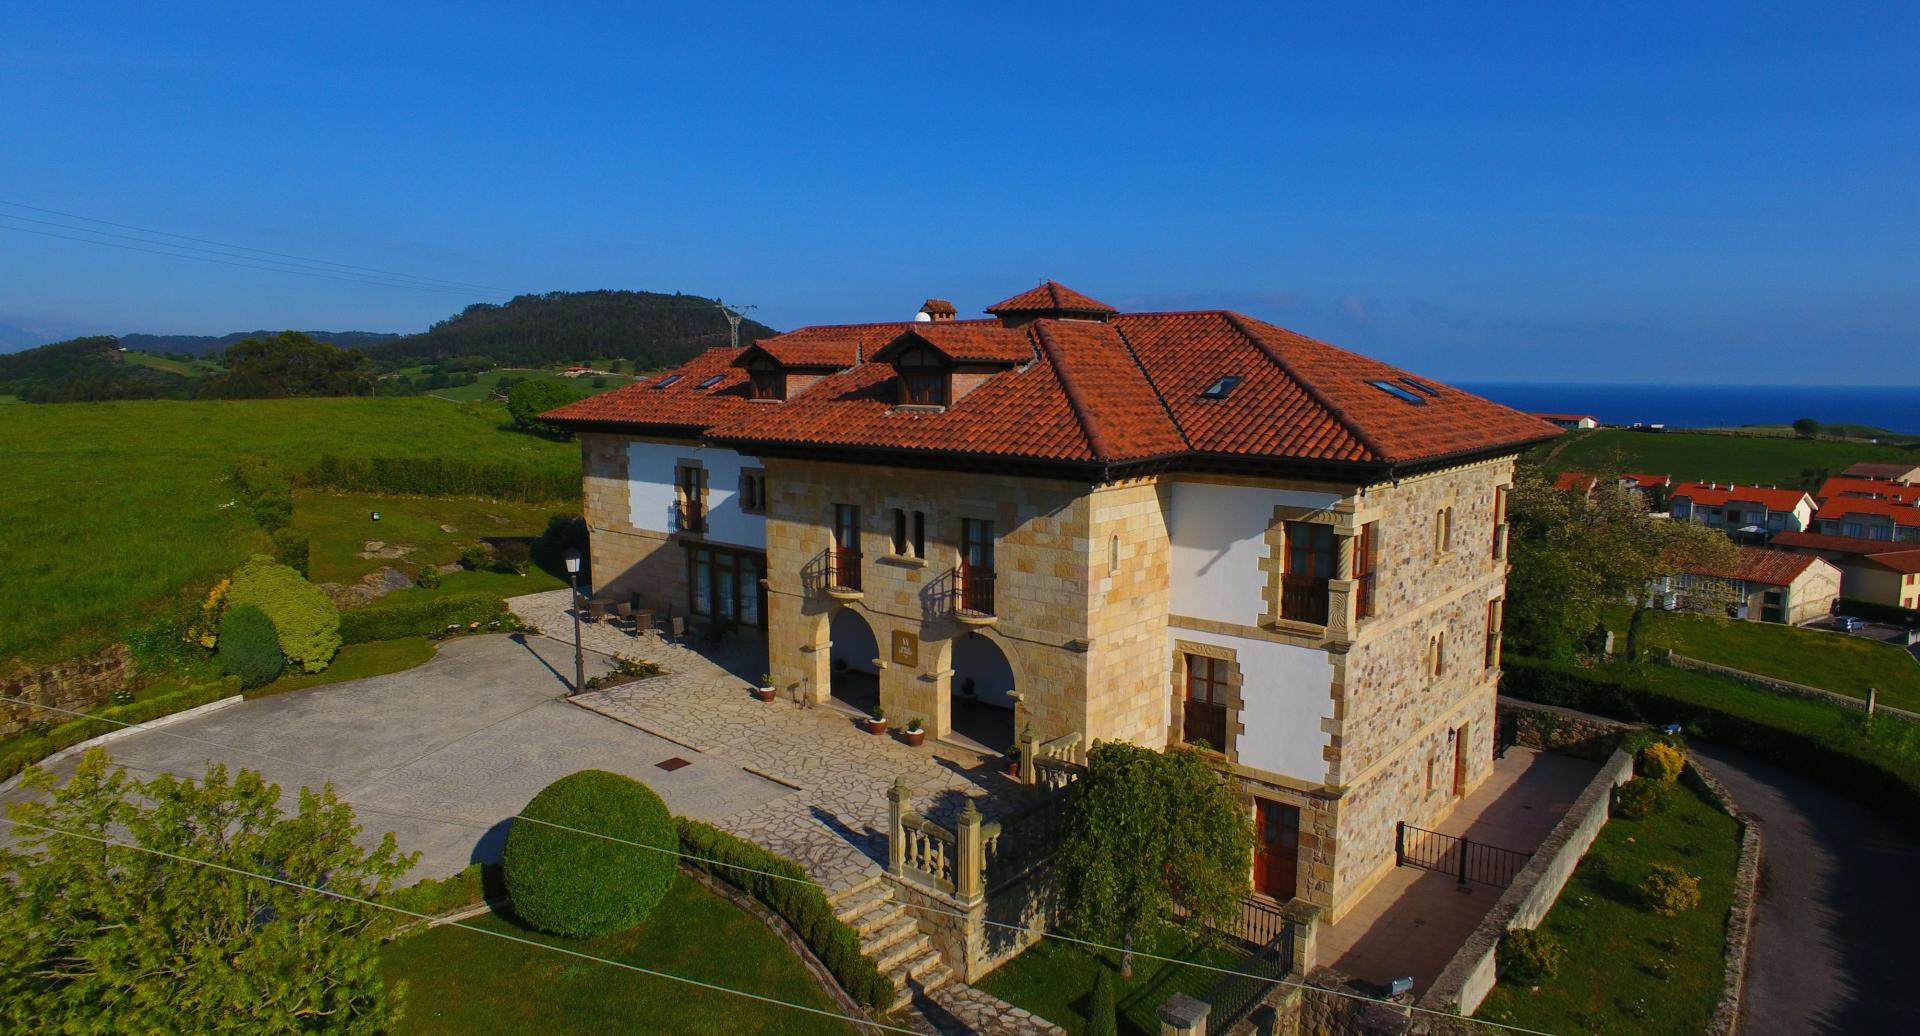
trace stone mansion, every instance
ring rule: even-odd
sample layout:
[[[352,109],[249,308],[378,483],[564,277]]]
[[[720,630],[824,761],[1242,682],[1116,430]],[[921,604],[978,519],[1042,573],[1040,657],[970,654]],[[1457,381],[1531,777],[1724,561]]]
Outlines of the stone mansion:
[[[1029,725],[1042,738],[1121,739],[1153,747],[1204,742],[1241,781],[1258,834],[1254,888],[1280,902],[1301,898],[1336,917],[1393,864],[1395,821],[1431,826],[1491,771],[1505,560],[1505,493],[1517,454],[1559,428],[1434,381],[1230,311],[1125,313],[1051,281],[988,308],[989,319],[958,320],[953,305],[930,299],[912,322],[808,327],[741,347],[712,349],[670,372],[554,410],[546,418],[580,435],[595,593],[638,594],[647,606],[744,633],[765,630],[772,682],[795,700],[877,702],[896,725],[920,717],[932,737],[971,737],[997,752]]]

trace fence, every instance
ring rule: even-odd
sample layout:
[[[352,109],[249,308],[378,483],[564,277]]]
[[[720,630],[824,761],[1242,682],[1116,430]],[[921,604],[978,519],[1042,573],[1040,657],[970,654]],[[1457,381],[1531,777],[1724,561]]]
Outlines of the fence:
[[[1460,884],[1475,883],[1505,889],[1530,860],[1532,853],[1503,848],[1418,828],[1400,821],[1396,828],[1396,865],[1427,869],[1456,875]]]
[[[889,871],[895,875],[972,903],[983,899],[988,892],[1019,879],[1053,855],[1064,819],[1065,796],[1056,790],[994,822],[986,822],[972,799],[966,803],[954,827],[950,829],[910,809],[911,790],[898,778],[888,793],[892,804],[889,843]]]
[[[1248,896],[1241,896],[1237,913],[1224,924],[1215,928],[1233,936],[1247,946],[1256,949],[1265,945],[1278,936],[1291,933],[1293,923],[1278,904]],[[1172,912],[1183,919],[1189,916],[1189,909],[1176,896]]]
[[[1210,1007],[1207,1023],[1209,1031],[1228,1032],[1270,994],[1290,972],[1293,958],[1293,926],[1288,923],[1234,968],[1237,973],[1224,976],[1203,998]]]
[[[1079,750],[1080,735],[1072,733],[1047,741],[1041,741],[1030,726],[1020,735],[1019,746],[1021,759],[1020,780],[1024,785],[1039,785],[1055,790],[1063,789],[1086,771]]]

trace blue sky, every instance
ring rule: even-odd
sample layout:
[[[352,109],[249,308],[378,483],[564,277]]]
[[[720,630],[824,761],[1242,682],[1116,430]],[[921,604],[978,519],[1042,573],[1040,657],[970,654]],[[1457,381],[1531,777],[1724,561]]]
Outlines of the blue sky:
[[[1463,380],[1737,381],[1759,383],[1920,383],[1920,16],[1915,5],[1388,5],[952,6],[920,15],[901,6],[453,5],[62,5],[10,7],[0,48],[0,200],[338,262],[527,291],[612,287],[692,292],[751,303],[773,325],[904,318],[927,296],[950,297],[967,313],[1050,276],[1126,309],[1231,307],[1442,377]],[[0,230],[0,324],[48,337],[85,332],[219,333],[258,326],[413,331],[491,295],[414,292],[197,263]]]

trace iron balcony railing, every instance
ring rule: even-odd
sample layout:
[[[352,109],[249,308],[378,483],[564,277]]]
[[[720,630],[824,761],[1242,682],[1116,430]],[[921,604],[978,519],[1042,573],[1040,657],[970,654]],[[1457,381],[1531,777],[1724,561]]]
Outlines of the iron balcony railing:
[[[1455,875],[1460,885],[1475,883],[1500,888],[1508,887],[1530,860],[1532,853],[1503,848],[1418,828],[1400,821],[1396,830],[1396,861],[1398,865],[1432,870]]]
[[[678,503],[680,531],[701,534],[706,532],[706,510],[700,502],[684,500]]]
[[[1356,578],[1356,618],[1366,618],[1374,615],[1374,599],[1376,575],[1370,572]]]
[[[861,553],[858,548],[836,546],[830,549],[828,561],[829,583],[830,588],[857,591],[862,590],[861,577]]]
[[[1185,742],[1190,744],[1204,741],[1209,748],[1222,752],[1226,751],[1226,732],[1227,710],[1224,705],[1200,700],[1188,699],[1185,704],[1182,735]]]
[[[995,614],[995,573],[992,569],[963,565],[958,568],[956,581],[957,599],[957,610],[975,615],[990,616]]]
[[[1311,577],[1287,575],[1282,578],[1282,617],[1291,620],[1322,625],[1327,623],[1329,608],[1328,581]]]

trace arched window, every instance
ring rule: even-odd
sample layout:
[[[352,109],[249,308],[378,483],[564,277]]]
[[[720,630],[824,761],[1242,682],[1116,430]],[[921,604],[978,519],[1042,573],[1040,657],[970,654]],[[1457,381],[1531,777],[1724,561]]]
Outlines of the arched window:
[[[782,400],[786,398],[786,380],[784,371],[778,362],[768,356],[757,356],[748,363],[751,382],[751,398],[760,399]]]
[[[949,379],[946,364],[938,354],[926,348],[914,347],[903,351],[895,361],[900,383],[900,403],[911,405],[943,406],[949,403]]]

